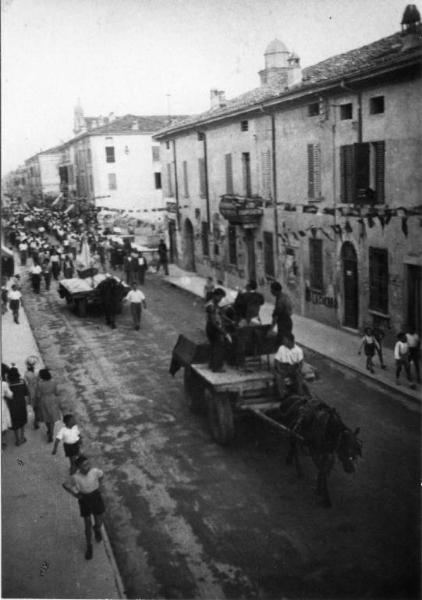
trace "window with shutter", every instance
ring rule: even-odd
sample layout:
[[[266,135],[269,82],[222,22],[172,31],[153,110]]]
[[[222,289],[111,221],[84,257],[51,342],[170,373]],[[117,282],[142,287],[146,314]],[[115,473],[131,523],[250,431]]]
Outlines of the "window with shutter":
[[[379,141],[374,143],[375,157],[375,181],[376,203],[385,203],[385,141]]]
[[[320,144],[307,144],[308,164],[308,197],[313,199],[320,198],[321,194],[321,175]]]
[[[273,277],[275,276],[274,259],[274,253],[273,234],[270,232],[263,232],[264,252],[264,262],[265,274],[268,276]]]
[[[341,201],[345,203],[349,203],[353,202],[354,178],[354,149],[353,145],[345,145],[340,147],[340,174],[341,196]]]
[[[388,277],[388,250],[379,248],[369,247],[369,308],[384,314],[388,314]]]
[[[162,185],[161,180],[161,174],[160,172],[156,172],[155,171],[154,176],[155,189],[161,189]]]
[[[225,162],[226,184],[226,193],[229,194],[233,194],[233,183],[232,162],[232,156],[230,153],[225,155]]]
[[[174,195],[173,188],[172,168],[172,164],[171,163],[167,163],[167,186],[168,196],[171,197]]]
[[[205,174],[205,162],[204,158],[199,158],[198,161],[199,179],[200,197],[205,199],[206,195]]]
[[[312,289],[322,292],[323,290],[323,255],[322,251],[323,245],[322,240],[318,239],[309,239],[309,254],[310,276],[310,284]]]
[[[105,147],[106,157],[106,162],[109,163],[114,163],[115,161],[115,148],[113,147]]]
[[[230,225],[228,228],[228,235],[229,257],[229,263],[233,265],[237,265],[237,261],[236,240],[236,227]]]
[[[271,155],[270,150],[262,151],[262,190],[264,198],[268,199],[272,198],[272,191]]]
[[[367,195],[370,184],[370,164],[369,160],[370,156],[370,150],[369,143],[359,143],[354,144],[355,164],[355,198],[351,200],[360,203],[365,203],[370,199]]]
[[[244,192],[245,196],[251,196],[251,178],[250,157],[250,153],[242,153],[242,164],[243,180]]]
[[[183,161],[183,172],[184,190],[184,194],[185,198],[188,198],[189,196],[188,175],[187,166],[187,161]]]
[[[160,147],[158,146],[153,146],[152,149],[152,154],[153,162],[159,162],[160,160]]]

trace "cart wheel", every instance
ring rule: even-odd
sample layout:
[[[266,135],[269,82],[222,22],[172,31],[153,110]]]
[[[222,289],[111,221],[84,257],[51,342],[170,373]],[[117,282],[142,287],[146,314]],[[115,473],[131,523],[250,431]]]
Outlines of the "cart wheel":
[[[222,445],[226,445],[232,441],[235,433],[233,411],[229,398],[227,394],[214,394],[207,388],[204,393],[204,397],[206,401],[208,414],[208,421],[212,436],[216,442]]]
[[[192,370],[188,365],[184,369],[184,384],[185,396],[187,404],[190,410],[194,413],[199,413],[202,405],[203,391],[203,387],[200,382],[198,377],[196,377]]]
[[[80,317],[84,317],[86,316],[87,308],[87,302],[85,298],[80,298],[76,303],[76,307],[77,313]]]

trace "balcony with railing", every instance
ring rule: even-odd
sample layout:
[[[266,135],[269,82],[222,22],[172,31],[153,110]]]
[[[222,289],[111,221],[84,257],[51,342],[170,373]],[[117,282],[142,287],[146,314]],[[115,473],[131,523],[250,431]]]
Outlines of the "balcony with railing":
[[[232,194],[226,194],[221,196],[219,207],[219,213],[233,225],[252,226],[258,226],[261,219],[264,213],[264,200],[258,196],[243,196]]]

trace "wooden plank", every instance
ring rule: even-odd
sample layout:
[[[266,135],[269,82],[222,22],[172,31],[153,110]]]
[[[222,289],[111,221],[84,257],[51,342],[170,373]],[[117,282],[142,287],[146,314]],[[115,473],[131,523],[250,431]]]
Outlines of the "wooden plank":
[[[264,384],[272,384],[274,379],[273,372],[266,370],[256,370],[250,373],[231,367],[225,367],[225,372],[221,373],[216,373],[211,371],[208,365],[191,364],[191,368],[208,386],[212,387],[215,392],[229,392],[241,395],[246,391],[261,390],[262,388],[264,394],[263,401],[268,400],[268,395],[265,393],[267,388]]]

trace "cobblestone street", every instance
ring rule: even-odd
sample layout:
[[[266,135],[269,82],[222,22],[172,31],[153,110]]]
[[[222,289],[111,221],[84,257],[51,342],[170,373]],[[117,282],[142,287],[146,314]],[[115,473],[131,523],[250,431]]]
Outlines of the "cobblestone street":
[[[195,335],[204,327],[203,303],[187,293],[173,288],[152,274],[144,287],[148,308],[143,314],[140,332],[133,330],[127,306],[118,318],[116,331],[106,327],[103,316],[90,312],[85,319],[78,318],[58,295],[55,287],[35,297],[26,288],[23,301],[44,361],[62,385],[68,406],[75,410],[85,438],[85,450],[105,472],[104,493],[107,503],[107,528],[128,597],[148,598],[403,597],[418,589],[419,549],[419,416],[391,395],[316,356],[309,357],[322,373],[321,381],[316,383],[318,394],[337,409],[351,429],[360,426],[364,454],[352,478],[336,466],[330,480],[334,506],[330,511],[315,504],[313,465],[304,457],[305,478],[298,479],[294,468],[285,465],[286,440],[253,420],[244,421],[233,445],[222,449],[211,438],[204,418],[191,414],[185,402],[181,372],[174,379],[168,374],[171,352],[179,334]]]

